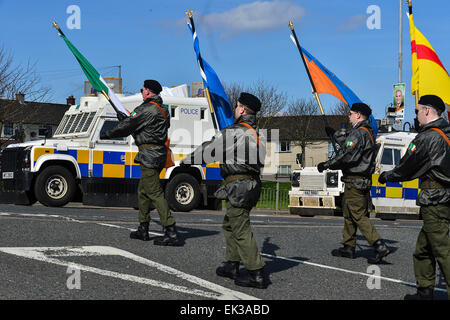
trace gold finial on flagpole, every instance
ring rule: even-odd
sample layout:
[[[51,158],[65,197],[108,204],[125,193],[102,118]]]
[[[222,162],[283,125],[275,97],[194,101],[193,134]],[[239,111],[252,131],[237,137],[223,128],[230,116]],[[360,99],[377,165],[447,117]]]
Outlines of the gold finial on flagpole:
[[[192,11],[189,9],[184,13],[187,14],[189,18],[192,18],[192,15],[194,11]]]
[[[289,22],[289,26],[292,31],[294,27],[293,28],[293,23],[291,19]]]

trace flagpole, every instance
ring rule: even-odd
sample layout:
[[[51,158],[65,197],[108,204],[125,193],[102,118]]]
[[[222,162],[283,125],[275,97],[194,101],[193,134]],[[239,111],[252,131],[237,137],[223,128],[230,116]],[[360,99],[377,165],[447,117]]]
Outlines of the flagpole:
[[[206,84],[205,86],[205,81],[207,84],[207,79],[203,79],[203,84],[204,82],[206,96],[214,128],[216,132],[218,131],[218,127],[217,122],[215,115],[214,109],[212,103],[208,85]],[[196,34],[195,26],[192,13],[194,12],[189,9],[188,9],[185,14],[187,14],[189,18],[193,34]],[[203,71],[203,60],[202,60],[200,52],[198,52],[198,61],[201,71]]]
[[[417,90],[414,91],[415,103],[415,109],[418,110],[419,93],[419,91]],[[409,10],[409,15],[412,15],[412,2],[411,0],[407,0],[407,2]]]
[[[113,102],[107,93],[103,90],[101,92],[107,100],[112,106],[114,110],[115,110],[117,114],[122,113],[122,112],[118,110],[118,109]],[[52,23],[52,24],[62,36],[66,37],[65,35],[58,25],[54,20]]]
[[[322,105],[315,86],[308,68],[300,45],[296,34],[294,28],[293,23],[294,22],[290,21],[289,26],[292,32],[292,34],[294,38],[295,43],[298,49],[305,68],[311,85],[314,96],[317,102],[322,115],[326,126],[329,127],[328,121],[327,119]],[[334,151],[337,153],[337,148],[333,136],[330,136],[330,137]]]

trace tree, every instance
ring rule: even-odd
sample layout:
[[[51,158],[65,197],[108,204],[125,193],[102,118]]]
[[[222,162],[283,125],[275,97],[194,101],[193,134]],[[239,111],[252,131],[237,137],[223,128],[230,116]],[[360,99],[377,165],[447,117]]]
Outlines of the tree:
[[[247,92],[252,94],[259,98],[261,102],[261,109],[257,114],[257,125],[261,128],[267,128],[274,116],[280,115],[281,111],[286,107],[288,98],[286,93],[280,91],[274,86],[267,83],[263,80],[259,80],[251,85],[244,87],[239,83],[224,84],[224,88],[227,95],[233,108],[235,108],[238,99],[241,92]]]
[[[312,98],[308,99],[300,98],[302,99],[297,99],[290,102],[287,112],[284,113],[285,116],[294,117],[302,117],[297,121],[295,121],[295,125],[292,125],[284,129],[287,131],[286,135],[293,145],[301,146],[302,156],[302,163],[305,163],[306,157],[306,147],[309,145],[314,145],[319,143],[313,138],[317,138],[317,134],[314,134],[314,125],[317,124],[315,116],[319,115],[318,107],[316,101]]]
[[[14,100],[16,94],[20,92],[24,94],[29,101],[42,101],[48,98],[51,89],[40,86],[41,79],[36,71],[36,62],[27,61],[27,63],[18,65],[14,64],[13,56],[6,51],[4,47],[0,47],[0,98]]]
[[[340,115],[349,116],[350,114],[350,109],[348,105],[342,102],[338,102],[331,111],[331,114],[334,115]]]
[[[11,103],[7,103],[5,107],[15,104],[16,94],[24,94],[28,101],[42,101],[48,98],[50,93],[50,89],[40,85],[41,80],[36,71],[36,62],[33,63],[29,60],[26,64],[20,65],[15,65],[12,55],[6,51],[4,47],[0,47],[0,98],[4,99],[11,100]],[[20,124],[17,129],[17,135],[13,137],[21,142],[24,140],[24,131]],[[5,114],[0,114],[0,132],[2,132]],[[10,108],[8,109],[9,115],[14,112],[14,109]]]

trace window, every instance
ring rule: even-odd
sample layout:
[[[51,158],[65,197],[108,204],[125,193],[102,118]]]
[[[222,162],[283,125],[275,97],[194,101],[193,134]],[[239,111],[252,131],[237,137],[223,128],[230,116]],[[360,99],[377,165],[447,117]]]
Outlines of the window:
[[[383,151],[382,159],[381,160],[381,164],[386,165],[393,165],[393,149],[389,148],[385,148]]]
[[[393,150],[394,152],[394,164],[397,166],[399,164],[401,157],[401,153],[399,149],[395,149]]]
[[[175,118],[175,111],[177,107],[178,106],[170,106],[170,108],[171,118]]]
[[[290,141],[280,141],[278,145],[278,152],[291,152],[291,145]]]
[[[50,137],[52,134],[52,126],[48,125],[40,125],[38,131],[38,136],[41,137],[46,137],[44,136]]]
[[[82,113],[69,115],[65,115],[57,129],[54,135],[66,134],[83,133],[87,132],[95,116],[96,112],[91,112],[89,113]]]
[[[279,166],[278,167],[278,175],[290,175],[291,173],[291,166],[289,165],[281,165]]]
[[[106,119],[101,130],[100,135],[114,128],[118,125],[119,121],[107,120]],[[103,139],[106,140],[125,141],[126,141],[127,137],[119,137],[117,138]]]
[[[382,159],[381,160],[381,164],[386,165],[398,165],[400,161],[401,157],[401,153],[399,149],[385,148],[383,151]]]
[[[4,123],[3,126],[3,130],[4,136],[12,136],[13,134],[13,124],[11,123]]]

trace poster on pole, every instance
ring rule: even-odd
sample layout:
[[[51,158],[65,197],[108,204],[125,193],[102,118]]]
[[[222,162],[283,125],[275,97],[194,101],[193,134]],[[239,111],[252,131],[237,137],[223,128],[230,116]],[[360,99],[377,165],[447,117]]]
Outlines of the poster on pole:
[[[405,83],[398,83],[393,85],[393,105],[396,109],[396,120],[403,120],[404,118],[404,113],[405,93]]]

